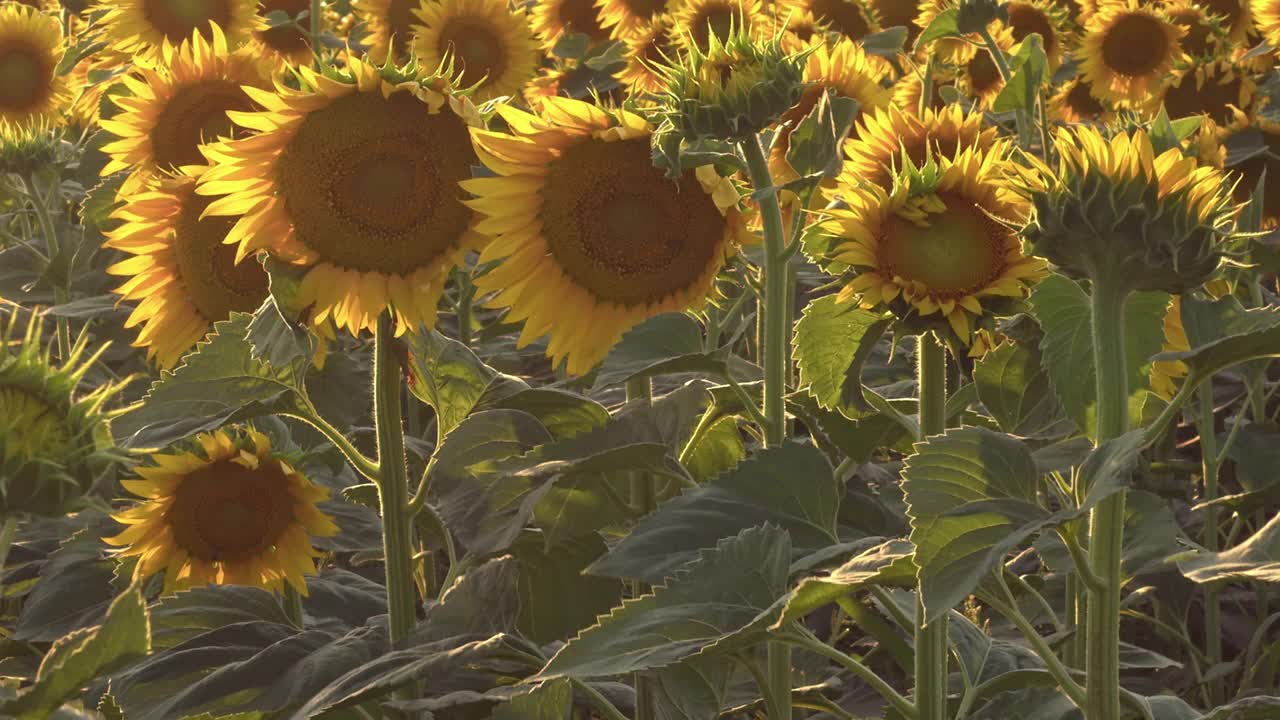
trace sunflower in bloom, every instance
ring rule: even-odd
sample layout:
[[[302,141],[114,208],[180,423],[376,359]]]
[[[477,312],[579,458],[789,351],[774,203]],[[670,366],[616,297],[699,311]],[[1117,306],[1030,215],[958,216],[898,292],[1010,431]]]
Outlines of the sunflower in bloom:
[[[918,115],[923,95],[925,79],[922,72],[908,72],[894,82],[890,89],[893,106],[911,115]],[[949,92],[959,93],[955,87],[956,73],[954,69],[939,65],[929,77],[931,88],[929,109],[936,112],[945,109],[949,104],[943,93],[943,88],[947,88]]]
[[[609,40],[610,31],[603,25],[600,10],[596,5],[596,0],[539,0],[532,10],[531,19],[532,27],[545,48],[551,50],[565,35],[576,34],[585,35],[592,45]]]
[[[671,39],[671,32],[674,26],[674,19],[668,14],[658,16],[636,30],[623,41],[626,47],[625,58],[625,65],[617,71],[616,78],[623,87],[633,94],[656,94],[665,90],[666,82],[654,69],[669,57],[674,56],[675,51]]]
[[[268,277],[258,262],[235,263],[235,248],[223,242],[235,221],[219,217],[200,219],[211,199],[195,194],[196,179],[203,168],[193,167],[184,174],[156,182],[153,187],[123,197],[124,203],[112,216],[122,223],[107,234],[106,246],[132,256],[108,269],[108,273],[128,278],[116,291],[124,299],[138,302],[125,327],[143,326],[135,345],[147,348],[148,359],[154,359],[161,368],[170,368],[207,333],[213,323],[227,319],[232,312],[253,312],[268,295]]]
[[[1280,48],[1280,0],[1250,0],[1250,11],[1255,20],[1257,29],[1267,43]]]
[[[675,182],[651,162],[650,139],[655,129],[644,118],[623,110],[611,113],[583,101],[548,97],[537,116],[506,106],[497,108],[513,134],[473,129],[474,143],[483,163],[498,176],[463,182],[477,198],[468,203],[487,218],[476,227],[493,239],[481,255],[481,263],[502,262],[475,282],[482,291],[496,293],[489,305],[510,308],[509,321],[525,323],[517,344],[522,347],[545,334],[550,336],[548,353],[557,365],[565,360],[569,374],[581,376],[593,368],[629,328],[654,315],[698,306],[711,294],[716,276],[743,236],[744,226],[734,185],[709,166],[687,171]]]
[[[1164,106],[1171,119],[1204,115],[1214,126],[1230,125],[1238,115],[1249,111],[1256,89],[1256,84],[1247,72],[1242,72],[1226,59],[1215,62],[1202,64],[1182,70],[1170,83],[1163,97]]]
[[[307,595],[305,576],[316,573],[315,559],[321,554],[313,548],[311,538],[336,536],[340,529],[316,505],[328,498],[328,490],[311,482],[285,459],[272,453],[268,437],[251,430],[222,430],[197,436],[198,449],[151,455],[151,465],[137,468],[138,479],[122,481],[124,488],[144,501],[112,516],[127,529],[104,541],[123,548],[122,555],[139,557],[133,576],[138,580],[163,571],[166,593],[211,584],[234,584],[280,590],[286,582],[302,595]]]
[[[1008,26],[1012,33],[1013,41],[1019,43],[1031,34],[1039,34],[1051,69],[1055,69],[1060,65],[1064,48],[1073,44],[1066,26],[1066,14],[1050,0],[1022,0],[1008,3],[1006,7],[1008,15]]]
[[[235,47],[266,23],[257,14],[258,0],[204,0],[198,3],[187,0],[120,0],[102,5],[107,9],[100,22],[113,50],[122,54],[142,56],[147,59],[158,59],[164,44],[178,45],[197,33],[212,41],[215,25],[225,35],[230,46]]]
[[[860,114],[854,137],[845,143],[846,160],[838,181],[840,187],[845,188],[868,184],[878,185],[887,193],[892,191],[897,170],[901,168],[904,153],[916,168],[923,166],[930,154],[943,158],[953,158],[964,148],[977,146],[981,149],[989,148],[996,142],[997,128],[986,126],[980,112],[965,112],[955,105],[948,105],[939,110],[930,109],[921,117],[901,110],[895,106]]]
[[[322,75],[308,67],[299,68],[300,90],[278,86],[275,94],[248,89],[265,111],[231,114],[238,126],[259,131],[250,137],[205,145],[204,151],[212,167],[202,175],[196,192],[217,198],[202,215],[239,217],[225,241],[238,246],[237,263],[260,249],[307,269],[299,288],[299,303],[315,308],[310,322],[321,327],[329,320],[353,333],[375,328],[379,314],[390,307],[398,322],[398,331],[434,325],[437,304],[451,267],[480,241],[457,181],[470,177],[476,161],[465,118],[479,118],[472,104],[455,95],[440,76],[416,81],[395,68],[379,68],[350,56],[344,68],[330,68]]]
[[[1093,94],[1089,83],[1082,77],[1076,76],[1062,85],[1049,100],[1048,113],[1051,119],[1070,124],[1085,122],[1105,123],[1114,119],[1115,115],[1098,99]]]
[[[596,0],[601,26],[609,30],[613,39],[625,39],[644,29],[658,17],[666,12],[670,0]]]
[[[1236,44],[1243,43],[1254,27],[1254,18],[1250,0],[1189,0],[1194,4],[1213,16],[1219,18],[1227,31],[1229,42]]]
[[[139,67],[135,74],[121,77],[130,94],[111,94],[110,99],[121,111],[112,118],[100,120],[100,126],[118,139],[104,145],[103,150],[112,158],[103,171],[103,175],[125,170],[134,171],[126,190],[138,189],[146,179],[158,172],[202,163],[201,144],[232,133],[234,126],[226,113],[230,111],[247,111],[257,107],[244,88],[270,86],[260,66],[248,53],[230,53],[221,30],[214,26],[210,41],[196,32],[179,46],[165,44],[162,50],[163,64]]]
[[[789,52],[796,53],[803,51],[812,45],[821,44],[825,39],[825,34],[828,30],[827,24],[819,22],[811,12],[796,10],[791,10],[779,13],[783,8],[777,7],[773,18],[776,30],[781,31],[781,41],[784,48]]]
[[[760,0],[676,0],[672,7],[677,33],[676,41],[684,48],[691,42],[705,53],[710,46],[710,40],[712,33],[723,43],[728,40],[732,29],[769,27],[770,19],[765,13]]]
[[[1005,82],[997,64],[988,48],[979,48],[962,64],[957,74],[957,85],[962,94],[975,101],[978,107],[989,110],[1005,86]],[[1007,55],[1015,51],[1013,33],[1008,27],[1001,27],[991,33],[999,51]]]
[[[1086,26],[1086,32],[1076,54],[1084,76],[1100,99],[1120,107],[1144,107],[1160,95],[1176,60],[1182,55],[1179,41],[1186,29],[1171,22],[1161,9],[1150,6],[1130,6],[1119,3],[1103,4]]]
[[[460,75],[459,87],[473,88],[472,97],[481,102],[497,97],[517,94],[535,74],[539,60],[539,52],[523,11],[511,11],[507,0],[429,0],[414,12],[420,23],[415,28],[413,47],[417,59],[425,68],[441,67],[447,61],[452,61],[452,70]]]
[[[792,17],[792,25],[797,25],[797,19],[812,18],[819,24],[852,40],[860,40],[880,30],[880,25],[877,14],[866,0],[780,0],[774,12],[781,22]]]
[[[368,47],[367,58],[376,64],[382,64],[388,60],[393,44],[395,49],[396,61],[404,60],[412,41],[413,27],[418,21],[414,14],[422,0],[350,0],[353,14],[365,27],[366,35],[361,42]]]
[[[976,33],[971,33],[961,37],[945,37],[934,40],[928,50],[944,63],[959,65],[963,65],[969,61],[983,45],[983,39]],[[921,32],[927,29],[939,15],[955,8],[958,3],[954,0],[922,0],[919,11],[914,20],[916,31]]]
[[[1164,10],[1170,21],[1184,28],[1186,32],[1180,42],[1183,51],[1192,58],[1202,59],[1218,55],[1227,43],[1227,31],[1221,17],[1210,13],[1191,0],[1173,0],[1165,6]]]
[[[56,69],[63,56],[63,38],[60,24],[55,17],[16,3],[0,4],[0,128],[6,125],[25,127],[55,122],[72,97],[66,79],[57,75]]]
[[[274,67],[280,69],[308,63],[313,59],[313,52],[308,35],[296,26],[281,26],[272,28],[266,28],[255,31],[252,37],[252,54],[272,59]],[[264,17],[273,12],[281,12],[295,19],[303,12],[310,10],[310,0],[261,0],[260,14]]]
[[[841,301],[857,298],[864,307],[887,307],[904,320],[941,320],[966,347],[972,343],[976,320],[988,312],[983,303],[998,298],[1020,298],[1045,271],[1042,261],[1024,256],[1018,234],[1009,226],[1025,219],[1029,207],[1007,184],[1008,143],[1000,140],[986,150],[970,145],[951,157],[930,155],[922,168],[906,167],[890,192],[877,185],[839,188],[848,208],[828,211],[830,218],[820,227],[836,239],[828,252],[831,261],[851,270],[852,278],[839,294]]]

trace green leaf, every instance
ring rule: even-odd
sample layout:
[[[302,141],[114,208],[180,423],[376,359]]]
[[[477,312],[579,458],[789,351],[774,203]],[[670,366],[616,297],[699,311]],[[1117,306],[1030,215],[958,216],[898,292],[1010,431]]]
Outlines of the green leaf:
[[[1269,583],[1280,583],[1280,515],[1277,515],[1250,537],[1231,549],[1220,552],[1199,551],[1178,560],[1178,567],[1186,577],[1197,583],[1207,583],[1229,581],[1249,581]]]
[[[857,100],[840,96],[833,90],[829,89],[821,94],[811,110],[795,125],[788,139],[786,160],[795,172],[815,186],[823,177],[833,177],[838,173],[843,156],[842,145],[858,112],[859,104]]]
[[[1040,349],[1050,379],[1067,414],[1092,438],[1096,433],[1096,373],[1094,364],[1090,299],[1080,285],[1061,275],[1052,275],[1036,285],[1030,299],[1044,334]],[[1149,369],[1152,358],[1164,344],[1163,319],[1168,301],[1168,294],[1149,292],[1130,295],[1126,307],[1126,345],[1128,384],[1131,391],[1131,407],[1140,404],[1150,385]]]
[[[958,26],[959,16],[959,11],[953,8],[938,14],[929,25],[917,38],[915,44],[915,49],[919,49],[940,38],[961,36]]]
[[[507,702],[496,707],[490,720],[568,720],[572,708],[573,692],[570,680],[561,679],[543,683],[527,693],[513,697]]]
[[[113,434],[121,444],[139,451],[162,448],[191,435],[212,430],[227,424],[298,408],[300,378],[293,367],[278,368],[253,357],[246,335],[252,315],[234,312],[230,319],[215,324],[212,331],[174,371],[162,373],[161,379],[153,384],[142,402],[112,423]]]
[[[106,555],[107,547],[99,535],[106,534],[105,528],[95,524],[76,533],[61,543],[42,565],[38,581],[24,602],[13,637],[24,642],[53,642],[63,635],[101,623],[106,610],[115,597],[117,589],[112,586],[117,564]]]
[[[607,612],[622,599],[622,584],[618,580],[584,575],[584,569],[608,549],[603,540],[597,533],[568,539],[549,549],[537,532],[528,531],[510,548],[519,565],[520,618],[518,627],[525,636],[540,644],[561,640],[594,623],[596,617]]]
[[[564,439],[595,429],[607,423],[609,419],[609,412],[604,406],[593,400],[567,391],[551,388],[534,388],[521,390],[501,397],[484,396],[473,411],[496,409],[518,410],[535,416],[557,440]]]
[[[15,715],[21,720],[45,720],[49,713],[74,696],[88,683],[132,660],[146,655],[151,648],[146,604],[139,589],[135,588],[123,594],[112,603],[101,626],[66,635],[53,644],[41,663],[34,685],[16,699],[6,704],[4,711]]]
[[[791,549],[787,532],[775,526],[754,527],[718,543],[714,549],[703,551],[698,559],[681,570],[663,586],[656,586],[652,594],[629,600],[563,646],[536,677],[540,680],[561,677],[587,678],[616,676],[625,673],[668,666],[694,656],[719,641],[737,637],[740,631],[749,626],[785,592]]]
[[[1064,417],[1062,408],[1053,392],[1038,349],[1024,344],[1006,342],[991,351],[975,364],[973,375],[979,399],[1003,431],[1025,437],[1057,437],[1067,434],[1062,427]]]
[[[1043,40],[1039,34],[1033,33],[1022,39],[1017,54],[1010,63],[1015,69],[1010,80],[1000,92],[993,104],[992,108],[994,112],[1022,111],[1033,112],[1040,95],[1040,89],[1048,74],[1048,61],[1044,48]]]
[[[861,41],[865,51],[869,54],[889,58],[895,58],[901,53],[908,37],[909,33],[907,28],[900,26],[895,26],[866,36]]]
[[[787,596],[781,615],[772,629],[778,629],[790,621],[799,619],[868,585],[886,584],[910,587],[915,583],[916,570],[912,558],[914,549],[910,542],[899,538],[879,543],[855,556],[835,570],[824,576],[804,578]],[[863,542],[876,542],[874,538]]]
[[[1272,696],[1256,696],[1242,699],[1214,709],[1204,716],[1201,720],[1272,720],[1280,715],[1280,697]]]
[[[1161,353],[1153,359],[1181,361],[1189,367],[1191,374],[1187,381],[1195,384],[1217,373],[1239,364],[1255,360],[1280,356],[1280,308],[1244,309],[1236,298],[1228,296],[1216,301],[1204,300],[1186,294],[1180,299],[1183,323],[1191,350]]]
[[[654,585],[697,556],[701,550],[715,546],[718,541],[752,527],[768,523],[786,528],[796,548],[820,548],[838,542],[835,522],[839,507],[840,487],[825,456],[810,443],[792,442],[777,447],[766,449],[713,480],[664,503],[642,519],[611,551],[588,569],[592,574],[639,579]]]
[[[853,420],[873,411],[863,395],[861,375],[864,363],[892,321],[889,316],[861,309],[856,302],[839,303],[836,296],[830,295],[814,301],[805,308],[803,317],[797,323],[795,337],[795,355],[800,374],[800,383],[817,399],[819,406],[827,410],[836,410]]]
[[[703,720],[719,717],[735,663],[729,658],[713,657],[694,657],[679,663],[667,666],[650,673],[654,712],[654,720]]]
[[[80,207],[80,218],[85,225],[96,229],[102,230],[119,221],[113,221],[110,216],[114,210],[124,203],[117,197],[121,187],[126,179],[130,176],[129,172],[122,171],[104,177],[94,186],[87,191]]]
[[[746,451],[739,428],[739,419],[734,416],[727,416],[713,422],[710,428],[693,448],[685,462],[685,466],[696,482],[703,483],[709,481],[714,477],[730,470],[744,459]]]
[[[152,644],[157,650],[166,649],[187,641],[205,632],[237,623],[263,621],[286,625],[290,622],[276,596],[262,589],[229,585],[212,585],[164,596],[151,610]]]
[[[628,380],[680,373],[703,373],[723,376],[728,372],[727,351],[703,352],[703,331],[694,319],[685,313],[666,313],[651,318],[628,331],[602,362],[593,390],[621,385]]]
[[[500,373],[484,363],[466,346],[433,330],[407,332],[404,337],[408,351],[407,369],[409,390],[423,402],[431,406],[437,413],[438,433],[442,437],[459,425],[471,412],[486,393],[495,393],[497,388],[526,389],[527,385],[523,380]]]
[[[295,367],[300,374],[305,372],[315,353],[315,340],[305,328],[289,323],[282,314],[274,297],[268,297],[255,313],[247,328],[246,339],[250,343],[252,356],[276,367]]]

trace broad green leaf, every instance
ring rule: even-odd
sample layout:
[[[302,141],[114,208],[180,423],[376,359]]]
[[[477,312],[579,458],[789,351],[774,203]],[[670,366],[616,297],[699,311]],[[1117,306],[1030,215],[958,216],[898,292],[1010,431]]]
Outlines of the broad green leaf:
[[[1204,716],[1201,720],[1272,720],[1280,715],[1280,697],[1272,696],[1257,696],[1242,699],[1214,709]]]
[[[1253,360],[1280,356],[1280,308],[1244,309],[1236,298],[1230,296],[1214,301],[1204,300],[1185,294],[1181,299],[1181,312],[1190,347],[1188,351],[1160,353],[1154,359],[1182,361],[1190,368],[1191,376],[1187,382],[1196,383],[1233,366]]]
[[[146,604],[139,589],[133,589],[123,594],[113,602],[100,626],[72,633],[55,642],[44,657],[33,685],[15,700],[6,704],[4,711],[16,715],[19,720],[45,720],[52,711],[77,694],[83,686],[127,662],[146,655],[151,648]]]
[[[246,336],[251,314],[233,313],[230,319],[214,324],[213,331],[171,372],[166,371],[151,387],[143,401],[112,423],[113,434],[121,444],[138,451],[161,448],[186,437],[256,417],[298,409],[300,378],[293,367],[278,368],[254,357]]]
[[[657,510],[644,517],[611,551],[588,569],[592,574],[639,579],[654,585],[719,541],[755,526],[771,522],[789,531],[791,542],[796,548],[820,548],[837,542],[835,519],[838,511],[840,490],[829,462],[821,452],[807,443],[791,442],[778,447],[763,450],[722,475],[660,505]]]
[[[1044,335],[1041,345],[1042,358],[1058,397],[1067,413],[1087,435],[1094,438],[1096,422],[1096,375],[1094,363],[1090,298],[1079,284],[1061,275],[1052,275],[1037,284],[1030,299]],[[1163,320],[1168,301],[1168,294],[1149,292],[1130,295],[1126,307],[1126,347],[1128,382],[1131,394],[1130,406],[1139,405],[1149,386],[1149,368],[1152,356],[1159,352],[1164,343]]]
[[[246,338],[250,344],[253,357],[261,359],[275,367],[297,366],[301,372],[309,365],[315,353],[316,340],[306,328],[295,324],[284,317],[275,297],[268,297],[255,313],[247,328]]]
[[[150,616],[153,648],[160,650],[179,644],[208,631],[236,623],[262,621],[287,625],[289,621],[275,595],[262,589],[230,585],[212,585],[163,596],[151,610]]]
[[[1033,33],[1021,40],[1018,52],[1010,62],[1013,69],[1013,75],[994,101],[992,108],[995,112],[1022,111],[1033,112],[1040,95],[1040,89],[1048,73],[1048,60],[1045,53],[1043,40],[1039,34]]]
[[[1165,108],[1162,106],[1151,124],[1150,136],[1155,154],[1159,155],[1172,148],[1179,147],[1181,142]]]
[[[833,177],[838,173],[843,156],[842,145],[860,108],[857,99],[838,96],[832,89],[822,93],[810,111],[793,128],[789,137],[786,159],[791,168],[805,180],[815,186],[823,177]]]
[[[567,391],[551,388],[532,388],[497,397],[490,395],[483,397],[474,411],[494,409],[518,410],[531,414],[541,422],[556,440],[565,439],[598,428],[609,421],[609,412],[604,406],[593,400]]]
[[[666,313],[651,318],[628,331],[610,351],[602,363],[594,384],[594,390],[621,385],[629,380],[681,373],[703,373],[722,376],[728,372],[727,351],[704,352],[703,332],[696,320],[684,313]]]
[[[671,665],[691,657],[714,644],[739,633],[778,600],[785,591],[791,548],[786,532],[774,525],[751,528],[717,544],[649,594],[626,602],[563,646],[538,675],[537,679],[606,677]]]
[[[570,681],[563,679],[543,683],[527,693],[514,696],[507,702],[495,708],[490,720],[568,720],[573,706],[573,690]]]
[[[59,545],[42,565],[38,582],[25,600],[12,638],[25,642],[51,643],[68,633],[101,623],[105,612],[117,594],[113,583],[117,565],[107,554],[107,547],[100,536],[109,532],[104,525],[95,524],[77,532]]]
[[[405,368],[410,391],[423,402],[436,410],[439,437],[443,437],[456,427],[469,415],[486,392],[495,392],[494,387],[510,386],[514,389],[526,389],[527,385],[523,380],[500,373],[484,363],[466,346],[433,330],[411,331],[404,335],[408,352],[408,361]]]
[[[1020,436],[1059,436],[1067,434],[1062,426],[1064,418],[1062,408],[1053,392],[1038,349],[1028,345],[1006,342],[991,351],[975,364],[973,372],[978,397],[1003,431]]]
[[[719,475],[730,470],[744,459],[746,452],[739,426],[739,419],[734,416],[727,416],[713,422],[710,428],[692,449],[684,464],[692,477],[699,483],[707,482]]]
[[[857,555],[827,575],[805,578],[788,595],[780,618],[774,625],[775,630],[790,621],[795,620],[852,593],[865,586],[875,584],[914,585],[916,570],[912,559],[913,547],[909,541],[899,539],[882,542]]]
[[[713,657],[696,657],[650,672],[650,686],[653,692],[654,720],[708,720],[719,717],[729,685],[735,661],[727,658]]]
[[[597,616],[606,613],[621,601],[622,585],[619,580],[585,575],[583,570],[608,549],[600,535],[592,534],[566,540],[549,549],[538,533],[527,530],[510,549],[519,565],[520,616],[518,626],[523,635],[540,644],[564,639],[593,624]]]
[[[809,392],[823,409],[836,410],[853,419],[869,414],[871,408],[864,397],[861,375],[862,366],[891,321],[886,315],[861,309],[856,302],[839,303],[836,296],[829,295],[809,303],[796,326],[794,345],[801,386],[807,386]]]
[[[111,219],[111,213],[123,203],[118,196],[121,187],[126,179],[131,176],[129,172],[121,171],[105,177],[87,191],[80,208],[80,216],[83,223],[87,226],[101,231],[120,221]]]
[[[1178,560],[1178,567],[1186,577],[1197,583],[1205,583],[1229,581],[1250,581],[1268,583],[1280,583],[1280,515],[1276,515],[1253,535],[1232,548],[1221,552],[1199,551]]]
[[[915,48],[919,49],[940,38],[951,37],[957,37],[961,35],[958,27],[959,11],[953,8],[940,13],[936,16],[930,24],[916,39]]]
[[[895,26],[876,33],[870,34],[863,38],[861,42],[866,52],[871,55],[889,58],[897,57],[902,51],[909,34],[907,27]]]

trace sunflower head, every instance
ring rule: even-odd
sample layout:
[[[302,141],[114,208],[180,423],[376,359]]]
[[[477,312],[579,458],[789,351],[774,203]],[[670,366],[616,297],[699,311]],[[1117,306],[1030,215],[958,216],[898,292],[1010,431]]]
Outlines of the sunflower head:
[[[112,516],[127,528],[105,541],[124,548],[121,555],[138,557],[134,577],[145,578],[164,570],[166,593],[211,584],[235,584],[280,590],[286,582],[306,596],[305,576],[315,573],[315,558],[321,556],[311,544],[311,538],[337,535],[338,527],[316,505],[328,497],[328,490],[311,482],[295,468],[292,459],[273,453],[268,436],[251,429],[226,429],[198,436],[191,446],[152,456],[150,465],[137,468],[138,478],[122,482],[124,488],[143,501]]]
[[[747,27],[752,35],[771,25],[769,16],[765,14],[761,0],[677,0],[671,9],[677,28],[676,40],[684,50],[699,49],[705,53],[709,50],[712,39],[717,39],[720,45],[726,44],[732,35]]]
[[[42,317],[34,312],[23,330],[17,309],[0,320],[0,515],[23,514],[54,516],[77,510],[96,477],[115,459],[108,425],[110,413],[104,411],[103,404],[122,389],[124,384],[109,382],[88,393],[77,393],[83,377],[106,348],[87,356],[88,335],[83,335],[60,365],[56,365],[41,332]]]
[[[1225,46],[1230,43],[1227,39],[1228,31],[1221,16],[1208,11],[1194,0],[1172,0],[1165,6],[1165,11],[1170,21],[1182,27],[1185,31],[1180,43],[1184,52],[1193,59],[1199,60],[1213,57],[1220,54]]]
[[[892,104],[901,111],[918,116],[923,96],[925,79],[922,72],[906,72],[893,83],[890,89],[892,96]],[[958,93],[956,86],[956,70],[945,66],[937,66],[928,79],[931,84],[929,110],[936,112],[944,110],[949,104],[943,90],[945,87],[949,93]]]
[[[931,331],[970,347],[975,328],[991,324],[990,314],[1010,298],[1022,298],[1030,284],[1043,275],[1043,262],[1025,256],[1015,228],[1026,218],[1027,204],[1011,190],[1007,178],[1009,144],[999,140],[985,149],[972,145],[949,157],[928,152],[921,167],[906,157],[890,191],[877,185],[845,186],[839,190],[848,207],[827,211],[830,217],[820,228],[834,239],[819,262],[835,273],[843,271],[848,281],[841,293],[842,300],[857,298],[864,307],[890,309],[909,332]]]
[[[478,102],[515,94],[534,76],[539,60],[539,52],[523,11],[511,12],[507,0],[434,0],[413,11],[421,24],[415,26],[413,48],[418,61],[425,67],[431,68],[450,63],[459,76],[459,85],[470,89],[472,97]]]
[[[422,0],[350,0],[353,14],[365,28],[365,36],[361,42],[368,47],[367,56],[370,61],[380,65],[389,60],[404,61],[412,41],[413,27],[418,22],[413,11],[418,9]]]
[[[126,55],[139,56],[147,60],[160,60],[162,49],[166,44],[176,45],[189,39],[193,33],[200,34],[207,40],[212,40],[212,31],[215,26],[226,36],[231,47],[237,47],[255,31],[265,28],[266,23],[257,13],[259,0],[119,0],[102,4],[106,10],[101,19],[101,24],[113,50]]]
[[[1207,62],[1182,70],[1168,86],[1163,98],[1164,106],[1170,118],[1175,119],[1194,116],[1203,116],[1215,126],[1229,125],[1239,114],[1247,114],[1251,108],[1257,85],[1250,74],[1224,59],[1213,62]]]
[[[957,86],[963,94],[973,100],[979,108],[990,109],[1006,84],[1000,70],[988,48],[979,48],[959,69],[957,75]],[[1012,31],[1009,27],[1001,27],[991,34],[1000,52],[1008,54],[1014,50],[1015,41]]]
[[[54,16],[17,3],[0,3],[0,127],[11,125],[23,127],[55,122],[71,98],[66,78],[58,75],[56,71],[63,54],[63,37],[60,24]]]
[[[851,40],[860,41],[869,35],[881,30],[880,16],[868,0],[780,0],[774,12],[780,21],[785,21],[790,17],[789,28],[801,32],[809,29],[835,32]],[[817,39],[819,32],[810,32],[811,38],[803,38],[806,45],[813,39]]]
[[[1159,290],[1176,294],[1203,284],[1217,268],[1220,260],[1219,241],[1227,234],[1234,211],[1230,189],[1220,170],[1184,156],[1177,147],[1156,156],[1148,133],[1140,129],[1107,137],[1096,127],[1084,125],[1060,129],[1054,140],[1059,162],[1052,168],[1028,156],[1028,166],[1019,166],[1017,187],[1034,206],[1034,219],[1024,232],[1037,254],[1054,263],[1063,273],[1076,278],[1103,278],[1130,290]]]
[[[1050,0],[1022,0],[1008,3],[1006,7],[1007,25],[1011,29],[1014,41],[1019,43],[1032,33],[1041,35],[1043,47],[1052,70],[1056,69],[1060,63],[1064,48],[1073,44],[1073,39],[1068,36],[1066,12]]]
[[[675,52],[670,33],[674,27],[674,18],[669,14],[662,14],[633,30],[625,40],[625,64],[616,74],[619,83],[632,94],[658,94],[667,87],[657,69],[666,58],[674,56]]]
[[[1070,125],[1083,122],[1108,122],[1114,118],[1114,114],[1099,99],[1094,96],[1087,80],[1080,76],[1076,76],[1063,84],[1049,100],[1048,110],[1050,118]]]
[[[1119,107],[1144,108],[1158,98],[1176,61],[1183,55],[1179,41],[1186,32],[1185,28],[1172,22],[1160,6],[1132,6],[1122,3],[1102,4],[1086,26],[1086,33],[1076,55],[1084,76],[1099,97]]]
[[[58,130],[43,125],[23,126],[0,126],[0,175],[11,173],[27,177],[37,170],[47,167],[58,160],[61,143],[61,138]]]
[[[313,51],[308,36],[296,25],[281,25],[257,30],[253,34],[253,53],[267,59],[272,70],[276,70],[307,63],[313,58]],[[311,4],[311,0],[262,0],[260,14],[264,17],[271,13],[281,13],[296,20],[301,13],[309,11]]]
[[[613,39],[627,39],[666,12],[670,0],[596,0],[601,26],[609,30]]]
[[[839,187],[850,188],[866,185],[878,185],[887,193],[891,192],[898,172],[904,167],[904,158],[917,168],[924,166],[929,157],[953,158],[964,149],[976,146],[983,150],[996,144],[997,129],[986,124],[981,111],[966,112],[953,103],[938,110],[928,109],[922,117],[893,106],[861,114],[851,137],[845,144],[846,161],[840,176]]]
[[[603,23],[600,10],[595,0],[539,0],[533,8],[530,16],[532,28],[547,50],[552,50],[562,38],[571,35],[584,35],[591,45],[607,41],[610,37],[610,32]]]
[[[708,137],[735,140],[751,137],[774,122],[801,99],[807,53],[788,55],[779,38],[755,39],[743,28],[735,27],[723,43],[714,34],[705,53],[695,46],[682,55],[675,64],[661,68],[667,84],[664,113],[678,133],[690,140]]]

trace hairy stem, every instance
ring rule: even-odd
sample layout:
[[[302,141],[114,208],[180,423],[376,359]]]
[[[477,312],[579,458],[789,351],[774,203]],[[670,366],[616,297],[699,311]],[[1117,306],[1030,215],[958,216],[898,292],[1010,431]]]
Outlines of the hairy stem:
[[[943,720],[947,717],[948,637],[947,619],[946,615],[926,624],[923,597],[923,587],[918,585],[915,636],[915,705],[920,720]],[[944,347],[932,333],[919,336],[918,361],[919,426],[922,439],[945,432],[946,427],[946,356]]]
[[[407,467],[402,422],[400,365],[391,347],[394,331],[390,315],[385,313],[379,317],[375,339],[374,358],[374,376],[375,416],[380,474],[378,485],[382,518],[390,635],[393,646],[406,638],[416,623],[415,594],[412,565],[413,551],[412,518],[408,510]]]

